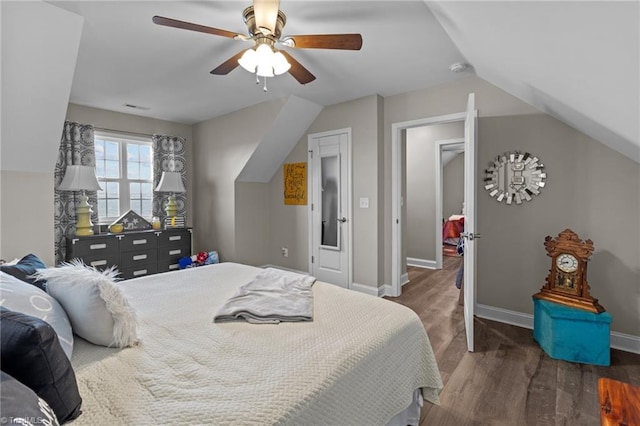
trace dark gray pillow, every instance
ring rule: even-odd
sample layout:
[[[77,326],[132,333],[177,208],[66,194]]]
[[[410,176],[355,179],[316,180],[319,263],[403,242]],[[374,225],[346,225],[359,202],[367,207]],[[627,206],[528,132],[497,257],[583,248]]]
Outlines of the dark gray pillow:
[[[3,306],[13,311],[19,312],[42,319],[50,324],[56,332],[61,345],[67,356],[70,360],[72,354],[74,338],[71,324],[66,312],[57,300],[50,295],[36,287],[20,280],[6,273],[0,272],[0,292]]]
[[[80,415],[81,398],[72,366],[61,347],[56,334],[51,325],[40,319],[21,313],[11,311],[0,305],[0,363],[2,370],[31,389],[53,409],[59,422],[63,423],[74,419]]]
[[[36,278],[29,277],[39,269],[46,268],[46,266],[35,254],[29,254],[20,259],[17,264],[9,265],[0,265],[0,270],[13,276],[20,280],[36,286],[45,291],[46,281],[36,281]]]
[[[40,398],[29,388],[8,374],[2,371],[0,374],[0,406],[2,409],[2,416],[0,420],[3,424],[48,424],[54,426],[60,426],[54,412],[44,400]]]

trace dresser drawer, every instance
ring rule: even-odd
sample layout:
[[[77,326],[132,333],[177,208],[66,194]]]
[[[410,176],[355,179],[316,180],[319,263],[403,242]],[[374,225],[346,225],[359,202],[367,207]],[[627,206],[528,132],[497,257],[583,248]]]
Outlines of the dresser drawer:
[[[159,234],[158,239],[158,247],[179,246],[186,245],[190,247],[191,241],[191,233],[187,230],[164,230]]]
[[[119,246],[117,238],[110,236],[103,237],[79,238],[67,238],[67,252],[68,256],[79,257],[84,257],[88,255],[100,254],[104,256],[111,254],[118,254],[119,250]]]
[[[67,253],[66,260],[78,259],[82,260],[85,264],[101,269],[105,269],[113,265],[118,265],[120,257],[118,240],[112,236],[104,237],[76,238],[67,238]]]
[[[145,233],[127,234],[122,234],[120,241],[120,252],[138,251],[151,249],[155,249],[157,246],[157,235],[152,232],[143,232]]]
[[[101,253],[91,253],[90,255],[84,256],[76,255],[78,256],[68,256],[68,260],[78,259],[85,263],[86,265],[95,267],[96,269],[103,270],[115,265],[117,267],[119,263],[120,257],[117,253],[113,254]]]
[[[157,264],[158,266],[158,273],[167,272],[177,270],[179,269],[179,263],[178,265],[179,258],[175,258],[177,259],[159,260]]]
[[[80,259],[86,264],[101,270],[116,266],[122,279],[127,279],[180,269],[178,263],[180,258],[191,256],[191,241],[192,237],[190,228],[147,231],[134,231],[125,233],[67,237],[67,260]]]
[[[135,266],[141,265],[145,265],[151,263],[156,263],[157,259],[157,251],[154,249],[145,250],[143,249],[141,250],[125,252],[121,253],[121,261],[120,265],[123,269]]]
[[[137,266],[126,268],[120,269],[120,277],[123,279],[128,279],[140,277],[148,275],[157,274],[157,263],[150,264]]]
[[[167,247],[162,247],[158,248],[158,260],[176,260],[186,256],[191,256],[190,244],[186,242],[181,244]]]

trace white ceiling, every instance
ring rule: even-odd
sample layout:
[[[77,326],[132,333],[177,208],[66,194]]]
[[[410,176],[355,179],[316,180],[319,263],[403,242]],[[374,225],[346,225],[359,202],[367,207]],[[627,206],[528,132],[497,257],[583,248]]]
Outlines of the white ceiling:
[[[292,55],[318,78],[304,87],[288,75],[268,79],[268,93],[255,84],[255,78],[239,67],[226,76],[213,76],[208,72],[250,44],[212,35],[158,26],[150,21],[155,14],[241,33],[246,32],[241,13],[251,0],[197,2],[187,1],[88,1],[48,2],[85,17],[84,27],[70,100],[74,103],[185,123],[195,123],[269,100],[294,95],[321,105],[329,105],[373,94],[387,96],[439,84],[470,75],[450,73],[449,65],[465,60],[472,63],[478,76],[640,162],[639,113],[639,1],[570,1],[566,2],[484,1],[375,1],[281,0],[280,7],[288,17],[283,35],[361,32],[364,41],[362,51],[287,49]],[[149,110],[131,110],[123,104],[139,105]]]
[[[253,44],[211,35],[155,25],[151,20],[154,14],[246,34],[241,12],[252,0],[199,2],[185,1],[101,2],[95,1],[53,2],[58,6],[83,16],[85,21],[70,102],[112,110],[139,114],[188,124],[198,122],[262,102],[294,95],[325,106],[377,93],[386,96],[461,78],[448,70],[449,65],[464,59],[423,1],[282,1],[279,7],[288,17],[282,34],[361,33],[364,41],[361,51],[348,51],[316,49],[285,49],[318,78],[304,87],[288,74],[267,80],[268,92],[264,93],[261,85],[256,85],[254,76],[239,67],[226,76],[213,76],[209,72],[228,58]],[[148,111],[133,111],[124,107],[126,103],[147,107]]]

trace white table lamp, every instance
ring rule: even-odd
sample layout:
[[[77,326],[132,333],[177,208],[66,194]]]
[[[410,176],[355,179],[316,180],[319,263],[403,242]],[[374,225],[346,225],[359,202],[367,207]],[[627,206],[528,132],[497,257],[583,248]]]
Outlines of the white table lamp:
[[[88,197],[85,191],[96,191],[102,189],[99,184],[96,176],[94,167],[90,166],[73,165],[69,165],[66,169],[65,175],[62,181],[58,186],[58,190],[67,191],[82,191],[81,195],[76,206],[76,235],[80,236],[93,235],[94,233],[91,218],[92,211],[91,206],[88,202]]]
[[[156,192],[170,192],[165,209],[167,217],[175,217],[177,213],[177,206],[175,197],[175,193],[182,193],[186,192],[180,172],[172,172],[164,171],[158,185],[155,189]]]

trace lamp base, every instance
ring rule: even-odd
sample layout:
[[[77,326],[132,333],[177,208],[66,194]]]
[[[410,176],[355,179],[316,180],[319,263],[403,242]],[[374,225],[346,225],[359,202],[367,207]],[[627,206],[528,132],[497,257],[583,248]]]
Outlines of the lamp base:
[[[175,195],[171,194],[168,198],[167,203],[165,207],[166,216],[169,217],[175,217],[177,214],[178,207],[176,201]]]
[[[75,235],[80,236],[88,236],[94,234],[93,225],[91,221],[91,217],[92,211],[91,206],[88,202],[88,198],[86,194],[82,194],[78,202],[76,209],[76,231]]]

